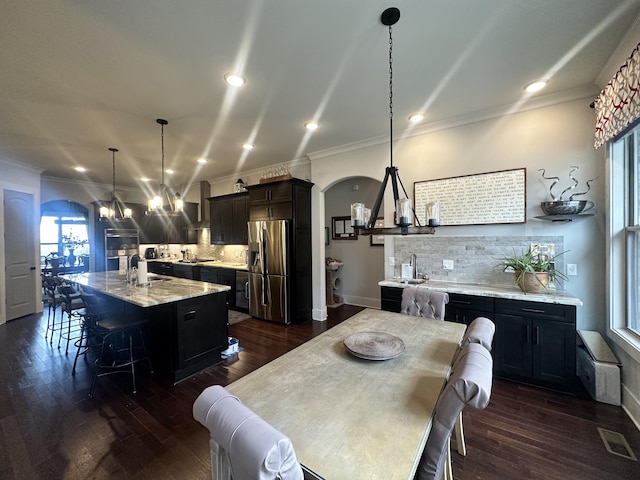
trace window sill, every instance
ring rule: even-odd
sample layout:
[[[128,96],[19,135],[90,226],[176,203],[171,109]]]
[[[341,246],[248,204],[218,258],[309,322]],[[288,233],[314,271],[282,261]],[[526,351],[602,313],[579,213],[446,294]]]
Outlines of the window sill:
[[[620,348],[633,358],[636,362],[640,364],[640,340],[637,335],[636,335],[626,328],[613,328],[609,330],[609,338]]]

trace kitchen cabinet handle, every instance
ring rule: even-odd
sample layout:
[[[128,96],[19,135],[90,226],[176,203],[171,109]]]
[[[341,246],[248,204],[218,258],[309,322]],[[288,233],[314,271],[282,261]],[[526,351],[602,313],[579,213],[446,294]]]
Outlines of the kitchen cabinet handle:
[[[193,320],[196,316],[196,310],[192,310],[192,311],[187,312],[183,315],[183,319],[186,320]]]
[[[533,313],[537,313],[544,314],[545,312],[546,311],[542,309],[524,308],[519,309],[524,312]]]
[[[246,299],[249,299],[249,281],[245,282],[245,295]]]
[[[534,345],[539,345],[539,327],[534,327],[535,339]]]
[[[526,337],[525,342],[526,344],[530,344],[531,342],[531,329],[530,325],[527,325],[526,328]]]
[[[467,305],[471,305],[471,301],[465,301],[458,300],[449,303],[458,304]]]

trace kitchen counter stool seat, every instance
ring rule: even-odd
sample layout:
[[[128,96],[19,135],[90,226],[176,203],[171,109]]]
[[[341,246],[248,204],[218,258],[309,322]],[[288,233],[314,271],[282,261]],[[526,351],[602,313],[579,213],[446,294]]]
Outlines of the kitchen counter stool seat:
[[[77,290],[73,286],[62,281],[57,287],[59,294],[63,297],[63,301],[61,305],[63,312],[67,314],[66,323],[61,326],[58,348],[60,347],[60,340],[65,338],[66,342],[65,354],[68,354],[69,346],[70,342],[77,340],[81,334],[81,326],[83,319],[85,305],[81,298],[81,291]]]
[[[99,345],[96,352],[97,356],[94,363],[95,370],[90,390],[89,396],[93,396],[94,389],[98,377],[119,373],[132,374],[132,393],[137,393],[136,376],[136,365],[141,362],[147,363],[150,373],[153,373],[153,368],[146,348],[144,336],[145,327],[148,322],[148,319],[137,319],[123,318],[108,314],[91,317],[85,324],[86,328],[86,344],[79,345],[79,352],[80,348],[89,349],[92,339],[99,338]]]

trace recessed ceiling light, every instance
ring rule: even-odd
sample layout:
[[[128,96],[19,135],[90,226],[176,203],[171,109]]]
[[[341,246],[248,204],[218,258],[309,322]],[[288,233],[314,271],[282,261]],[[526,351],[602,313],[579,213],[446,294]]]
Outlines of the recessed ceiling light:
[[[227,73],[224,77],[226,82],[230,85],[233,86],[240,86],[244,85],[245,81],[245,79],[244,78],[240,76],[235,74]]]
[[[409,121],[412,123],[416,123],[420,122],[424,119],[424,115],[420,113],[416,113],[409,116]]]
[[[200,158],[196,161],[198,161],[198,163],[203,164],[207,163],[207,159],[205,158]]]
[[[84,167],[80,166],[76,166],[74,169],[79,172],[85,172],[88,170]]]
[[[547,84],[547,82],[543,80],[539,80],[541,81],[535,81],[526,85],[524,88],[525,91],[529,93],[533,93],[538,91],[544,88]]]
[[[249,151],[250,149],[251,151],[254,147],[254,145],[250,143],[246,143],[244,144],[243,144],[242,148]]]
[[[146,177],[142,177],[140,180],[143,182],[149,182],[150,180],[150,179]]]
[[[308,121],[310,122],[306,122],[304,125],[307,130],[316,130],[319,126],[319,124],[317,122],[313,121]]]
[[[175,173],[174,170],[170,169],[166,169],[165,172],[166,173],[171,175],[171,174]]]

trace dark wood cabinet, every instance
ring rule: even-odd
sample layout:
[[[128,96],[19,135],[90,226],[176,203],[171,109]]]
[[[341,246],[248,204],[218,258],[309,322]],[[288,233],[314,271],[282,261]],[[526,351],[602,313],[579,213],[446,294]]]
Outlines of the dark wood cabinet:
[[[445,310],[445,320],[469,324],[476,318],[482,316],[494,321],[496,328],[492,351],[494,362],[494,374],[499,377],[565,392],[573,392],[576,378],[576,306],[450,293],[450,298]],[[390,311],[399,312],[401,308],[402,287],[381,286],[381,309]]]
[[[449,302],[446,306],[445,311],[445,320],[466,324],[468,326],[476,317],[486,317],[493,321],[494,311],[494,298],[490,297],[485,297],[454,293],[449,293]]]
[[[209,198],[210,218],[211,218],[210,239],[210,244],[231,245],[247,245],[248,199],[248,192],[239,193]]]
[[[216,267],[204,267],[200,267],[199,278],[201,281],[230,286],[232,289],[226,292],[227,304],[229,307],[234,308],[236,299],[236,271],[232,269]]]
[[[574,388],[576,373],[576,324],[575,307],[571,306],[514,300],[495,299],[495,317],[496,331],[494,339],[494,374],[498,376],[540,386],[571,392]]]
[[[149,308],[148,314],[150,321],[150,352],[154,368],[167,376],[176,383],[220,361],[220,354],[228,345],[228,317],[225,294],[213,294]]]
[[[290,181],[281,181],[249,187],[249,216],[251,221],[266,220],[292,219],[294,215],[294,209],[295,184]]]
[[[148,264],[148,269],[149,273],[161,274],[162,275],[173,276],[173,262],[167,262],[152,260],[147,262]]]
[[[381,309],[387,311],[399,313],[401,309],[401,303],[403,288],[389,287],[385,286],[381,286]]]
[[[198,204],[189,202],[185,202],[183,212],[175,215],[156,214],[150,215],[144,215],[139,219],[140,231],[140,244],[182,244],[187,243],[187,237],[188,227],[193,223],[197,222],[197,214]]]

